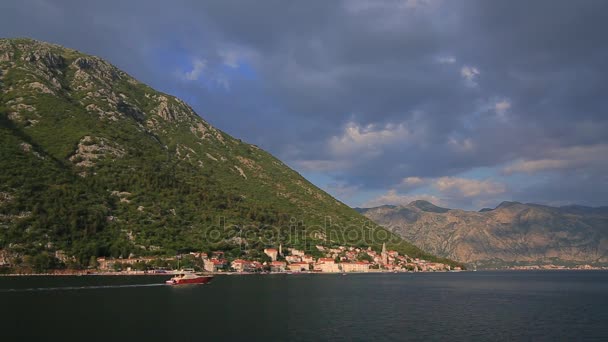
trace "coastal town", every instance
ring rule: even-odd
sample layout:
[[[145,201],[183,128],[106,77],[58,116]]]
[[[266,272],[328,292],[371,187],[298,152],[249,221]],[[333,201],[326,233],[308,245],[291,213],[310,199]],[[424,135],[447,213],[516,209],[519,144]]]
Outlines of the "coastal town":
[[[131,255],[126,258],[113,258],[99,257],[92,261],[86,270],[70,270],[69,267],[51,271],[55,274],[85,273],[106,274],[147,274],[170,273],[173,269],[188,268],[218,274],[282,273],[359,273],[382,272],[431,272],[462,271],[460,267],[452,267],[447,264],[430,261],[401,254],[393,250],[388,250],[384,244],[379,252],[375,251],[370,247],[362,248],[342,246],[334,247],[315,246],[316,257],[296,248],[284,248],[280,243],[277,248],[270,247],[264,249],[262,257],[255,260],[240,258],[230,259],[224,251],[214,251],[210,253],[200,252],[192,252],[169,257],[147,256],[139,256]],[[61,251],[54,256],[58,261],[67,265],[71,262],[71,258]],[[0,253],[0,267],[9,267],[11,259]]]
[[[162,259],[162,261],[188,260],[198,262],[203,271],[214,273],[313,273],[357,273],[380,272],[424,272],[461,271],[460,267],[451,267],[447,264],[432,262],[418,258],[412,258],[406,255],[400,255],[397,251],[389,250],[383,245],[381,252],[375,252],[371,247],[360,248],[341,246],[334,248],[329,248],[322,246],[314,246],[323,257],[315,258],[301,250],[293,248],[283,248],[281,244],[276,248],[264,248],[265,261],[243,259],[239,258],[229,261],[221,250],[210,253],[193,253]],[[152,265],[159,262],[159,258],[149,257],[118,259],[97,258],[98,270],[102,272],[142,270],[141,265]],[[155,271],[163,271],[163,269],[156,269]]]
[[[183,268],[217,274],[322,273],[423,272],[460,272],[463,268],[401,254],[393,250],[387,250],[384,244],[380,252],[374,251],[371,247],[359,248],[350,246],[326,247],[319,245],[315,246],[315,256],[295,248],[284,248],[280,243],[277,248],[264,248],[262,258],[232,258],[222,251],[184,253],[173,256],[142,256],[130,255],[126,258],[118,258],[98,257],[91,261],[88,267],[69,267],[76,260],[60,250],[55,252],[53,256],[57,263],[66,266],[51,269],[37,270],[30,267],[12,267],[16,256],[0,249],[0,274],[8,275],[15,274],[48,274],[59,275],[82,274],[115,275],[148,275],[170,273]],[[586,264],[567,266],[549,264],[547,265],[516,265],[499,268],[483,268],[489,270],[507,270],[522,271],[545,270],[606,270],[608,267],[594,266]]]

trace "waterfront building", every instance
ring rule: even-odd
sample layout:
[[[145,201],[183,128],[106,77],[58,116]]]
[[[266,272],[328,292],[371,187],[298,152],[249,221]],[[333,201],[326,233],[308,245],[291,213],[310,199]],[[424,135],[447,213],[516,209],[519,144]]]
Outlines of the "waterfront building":
[[[369,268],[370,264],[365,262],[350,262],[348,263],[341,263],[340,265],[342,269],[343,272],[369,272]]]
[[[302,258],[302,261],[308,263],[312,263],[314,262],[314,258],[312,256],[308,255],[304,255]]]
[[[309,269],[309,264],[305,262],[295,262],[293,263],[292,263],[287,266],[289,270],[295,272],[308,271]]]
[[[251,262],[246,260],[239,259],[235,259],[237,260],[232,261],[231,266],[236,272],[245,272],[250,270],[251,268]]]
[[[282,261],[272,261],[270,264],[271,272],[284,272],[286,268],[286,263]]]
[[[204,259],[203,261],[205,270],[211,272],[216,272],[224,269],[227,264],[227,261],[223,259]]]
[[[290,256],[286,256],[285,259],[286,261],[291,263],[300,262],[302,260],[300,256],[294,255],[288,255]]]
[[[333,273],[340,272],[339,266],[340,265],[335,263],[334,259],[330,258],[319,258],[316,264],[315,265],[315,270],[318,271],[328,273]]]

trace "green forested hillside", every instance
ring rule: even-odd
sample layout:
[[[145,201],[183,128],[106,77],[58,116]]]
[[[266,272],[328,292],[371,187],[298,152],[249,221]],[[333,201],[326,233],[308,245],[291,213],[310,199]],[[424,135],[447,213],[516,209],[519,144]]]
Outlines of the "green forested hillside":
[[[255,258],[263,248],[280,244],[313,250],[316,243],[327,246],[341,244],[378,247],[388,239],[390,247],[412,256],[430,256],[385,230],[317,188],[277,159],[255,146],[244,143],[209,125],[181,100],[153,90],[101,59],[58,46],[27,39],[0,39],[0,250],[17,257],[53,254],[57,249],[74,256],[79,264],[86,266],[91,256],[166,255],[187,251],[221,249],[234,257],[244,255]]]

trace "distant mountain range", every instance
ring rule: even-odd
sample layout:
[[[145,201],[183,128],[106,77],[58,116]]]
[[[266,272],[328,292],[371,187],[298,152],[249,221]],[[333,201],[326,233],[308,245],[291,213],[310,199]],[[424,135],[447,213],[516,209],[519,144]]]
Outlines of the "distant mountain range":
[[[478,212],[438,207],[426,201],[418,200],[404,206],[394,206],[388,205],[372,208],[356,209],[375,222],[400,235],[407,240],[434,254],[481,267],[497,267],[522,264],[559,264],[566,265],[586,263],[600,265],[608,264],[608,207],[599,207],[595,208],[575,205],[559,207],[513,202],[503,202],[494,209],[484,208]]]
[[[261,256],[263,248],[281,244],[314,252],[316,243],[323,245],[372,246],[379,250],[383,242],[364,238],[384,229],[319,189],[275,157],[255,146],[234,138],[210,125],[181,100],[150,88],[102,59],[56,45],[28,39],[0,39],[0,255],[12,255],[14,263],[35,260],[44,267],[53,265],[52,256],[66,256],[85,267],[94,256],[127,257],[131,255],[173,255],[177,252],[223,250],[227,256],[255,258]],[[405,254],[435,259],[397,236],[388,247]],[[342,233],[346,228],[358,230],[351,242]],[[395,237],[385,232],[374,236]]]

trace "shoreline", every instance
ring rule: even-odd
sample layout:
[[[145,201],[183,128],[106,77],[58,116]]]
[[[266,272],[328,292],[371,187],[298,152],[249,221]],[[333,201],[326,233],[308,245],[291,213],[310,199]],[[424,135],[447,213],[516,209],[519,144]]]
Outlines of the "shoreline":
[[[262,272],[196,272],[217,276],[236,276],[259,275],[338,275],[361,274],[398,274],[431,273],[451,273],[470,272],[468,271],[448,271],[426,272],[411,272],[378,271],[374,272],[270,272],[266,273]],[[101,272],[97,273],[75,272],[73,273],[18,273],[0,274],[0,277],[35,277],[48,276],[52,277],[77,276],[161,276],[172,276],[178,272],[157,273],[129,272]]]
[[[476,271],[463,270],[461,271],[448,271],[426,272],[395,272],[391,271],[361,272],[272,272],[268,273],[246,272],[200,272],[215,276],[237,276],[260,275],[340,275],[373,274],[414,274],[419,273],[423,274],[444,273],[460,273],[464,272],[469,273]],[[155,276],[159,277],[166,276],[171,276],[177,273],[172,272],[162,273],[124,272],[103,272],[97,273],[76,272],[72,273],[18,273],[0,274],[0,277],[70,277],[91,276],[112,277],[127,276]],[[476,270],[479,272],[515,272],[522,271],[526,272],[541,271],[546,271],[550,272],[555,271],[608,271],[607,269],[601,268],[596,268],[592,269],[498,269]]]

